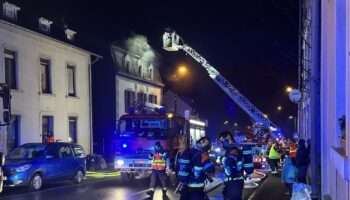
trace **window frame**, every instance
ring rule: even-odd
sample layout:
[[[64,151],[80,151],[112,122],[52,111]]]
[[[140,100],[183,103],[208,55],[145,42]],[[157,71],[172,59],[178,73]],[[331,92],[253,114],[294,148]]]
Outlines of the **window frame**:
[[[3,58],[5,78],[5,82],[9,84],[10,86],[10,88],[14,90],[18,90],[19,88],[19,78],[18,73],[19,75],[18,64],[18,58],[17,60],[18,55],[17,51],[8,48],[4,48],[3,51]],[[13,70],[11,70],[10,74],[11,80],[10,84],[8,80],[8,74],[7,70],[6,59],[12,59],[13,61]],[[13,73],[11,73],[11,72],[15,72]]]
[[[71,141],[69,141],[70,143],[77,144],[78,142],[78,117],[76,116],[68,116],[68,134],[70,139],[71,137]],[[70,122],[74,120],[73,119],[74,117],[75,125],[75,137],[73,138],[70,131],[71,131],[70,126],[71,125]]]
[[[66,66],[67,82],[67,96],[70,97],[77,97],[77,93],[76,78],[76,66],[71,64],[67,64]],[[74,93],[70,93],[70,80],[69,71],[72,70],[73,74],[73,81],[72,79]]]
[[[53,93],[52,84],[52,63],[50,59],[40,58],[39,62],[40,68],[40,93],[45,94],[51,94]],[[46,64],[45,71],[46,75],[46,79],[45,81],[47,85],[48,89],[47,91],[43,91],[42,77],[42,68],[43,64]]]

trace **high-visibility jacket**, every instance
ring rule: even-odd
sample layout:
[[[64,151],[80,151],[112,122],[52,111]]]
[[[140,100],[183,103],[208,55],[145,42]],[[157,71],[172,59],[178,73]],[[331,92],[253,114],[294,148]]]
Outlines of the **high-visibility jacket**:
[[[227,177],[223,180],[226,182],[229,182],[243,179],[243,170],[242,153],[237,147],[233,147],[231,148],[226,150],[225,156],[221,159],[221,163],[223,164],[224,169],[224,173],[226,176]]]
[[[242,148],[243,159],[243,163],[244,171],[248,174],[252,174],[254,172],[253,155],[253,145],[244,144]]]
[[[296,158],[297,154],[297,148],[296,144],[293,143],[289,145],[289,157],[294,158]]]
[[[191,162],[190,160],[191,166],[191,170],[188,179],[188,184],[187,186],[191,188],[204,188],[205,184],[205,181],[207,177],[207,174],[214,174],[215,172],[215,167],[211,161],[207,152],[202,152],[196,149],[192,149],[191,151],[190,149],[191,155]]]
[[[160,153],[158,152],[154,154],[152,158],[152,169],[157,170],[165,170],[166,168],[166,153]]]
[[[269,152],[269,159],[280,159],[281,157],[281,153],[276,150],[275,147],[277,145],[273,144],[270,149]]]

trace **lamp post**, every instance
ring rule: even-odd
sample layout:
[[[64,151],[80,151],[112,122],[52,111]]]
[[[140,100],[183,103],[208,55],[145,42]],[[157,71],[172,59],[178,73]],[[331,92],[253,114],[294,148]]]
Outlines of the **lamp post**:
[[[189,74],[189,70],[188,70],[187,66],[183,65],[181,65],[177,67],[176,71],[174,77],[175,75],[175,81],[179,81],[183,78],[184,78]],[[178,90],[176,89],[174,97],[174,114],[178,113],[177,112],[177,101],[178,93],[177,95]]]

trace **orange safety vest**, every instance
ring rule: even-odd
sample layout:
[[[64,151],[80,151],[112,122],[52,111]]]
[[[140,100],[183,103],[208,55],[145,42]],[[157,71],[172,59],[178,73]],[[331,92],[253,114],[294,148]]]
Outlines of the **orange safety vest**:
[[[54,143],[55,141],[54,137],[49,137],[47,140],[48,143]]]
[[[166,161],[161,153],[155,153],[154,157],[153,155],[152,165],[152,169],[159,170],[165,170],[166,168]]]
[[[296,144],[290,144],[289,147],[290,151],[289,149],[289,157],[294,158],[296,158],[297,154],[297,149]]]

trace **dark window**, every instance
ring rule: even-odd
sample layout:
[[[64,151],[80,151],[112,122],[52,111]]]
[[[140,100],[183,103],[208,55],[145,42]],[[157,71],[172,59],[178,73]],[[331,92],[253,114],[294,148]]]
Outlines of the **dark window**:
[[[52,116],[42,116],[42,137],[43,141],[45,141],[45,137],[49,132],[52,133],[53,138],[54,136],[54,131],[53,133],[54,125],[54,117]]]
[[[13,89],[17,89],[17,74],[16,57],[16,53],[5,49],[4,51],[5,59],[5,82],[10,85],[10,88]]]
[[[46,150],[46,154],[53,156],[54,159],[58,159],[60,158],[59,153],[59,147],[56,145],[49,147],[47,151]]]
[[[149,100],[147,100],[151,103],[157,104],[157,96],[155,95],[149,95]]]
[[[67,68],[68,84],[68,96],[76,96],[76,86],[75,71],[75,67],[73,66],[68,65]]]
[[[129,109],[135,100],[135,92],[127,90],[126,89],[124,93],[125,97],[125,112],[128,113],[129,111]]]
[[[66,158],[73,157],[73,153],[70,147],[65,145],[66,146],[61,146],[59,152],[60,158]]]
[[[138,73],[141,78],[142,76],[142,66],[139,66]]]
[[[129,73],[130,67],[130,63],[131,62],[127,61],[125,63],[125,68],[127,73]]]
[[[40,75],[41,81],[41,92],[44,93],[52,93],[51,86],[51,77],[50,73],[51,69],[50,62],[49,60],[41,59],[40,60],[40,69],[41,77]]]
[[[138,101],[141,102],[146,102],[147,98],[147,95],[145,93],[141,92],[139,92],[138,95]]]
[[[69,117],[69,132],[70,142],[75,143],[77,143],[77,117]]]

